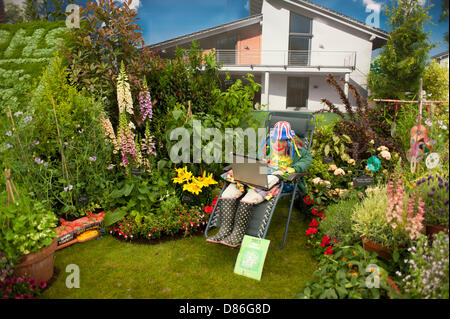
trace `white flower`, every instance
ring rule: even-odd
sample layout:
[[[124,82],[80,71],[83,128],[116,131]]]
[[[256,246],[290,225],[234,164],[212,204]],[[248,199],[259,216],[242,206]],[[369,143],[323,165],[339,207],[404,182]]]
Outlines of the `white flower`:
[[[382,151],[380,154],[382,157],[389,161],[390,159],[391,161],[391,153],[387,151]]]
[[[315,184],[316,185],[321,183],[321,179],[322,178],[318,177],[312,180],[313,184]]]
[[[136,128],[133,122],[129,122],[128,126],[129,126],[130,129],[136,129]]]
[[[381,146],[376,150],[380,152],[385,151],[390,151],[388,150],[390,149],[385,146]]]
[[[342,176],[346,175],[345,171],[343,169],[339,168],[334,171],[334,175],[342,175]]]

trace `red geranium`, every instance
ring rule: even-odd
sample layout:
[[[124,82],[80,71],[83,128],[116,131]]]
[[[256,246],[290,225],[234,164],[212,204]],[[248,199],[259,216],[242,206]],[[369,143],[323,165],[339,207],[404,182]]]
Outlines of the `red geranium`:
[[[329,237],[325,235],[322,239],[321,246],[324,247],[330,245],[330,239]]]
[[[209,214],[213,212],[214,206],[205,206],[204,210],[205,212],[205,213]]]
[[[312,201],[310,197],[308,196],[307,195],[304,199],[305,204],[307,205],[311,205],[312,203]]]
[[[324,255],[332,255],[334,252],[331,247],[330,245],[326,250],[325,249]]]
[[[318,227],[319,223],[315,220],[317,219],[313,219],[311,223],[310,222],[309,226],[314,228]]]
[[[306,232],[306,235],[311,236],[309,235],[313,235],[313,234],[318,232],[317,228],[310,227]]]

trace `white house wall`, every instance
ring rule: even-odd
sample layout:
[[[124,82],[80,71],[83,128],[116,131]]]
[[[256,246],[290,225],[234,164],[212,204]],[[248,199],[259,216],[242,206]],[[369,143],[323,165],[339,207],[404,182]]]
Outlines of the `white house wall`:
[[[290,11],[313,19],[312,26],[313,36],[311,42],[312,64],[320,63],[320,59],[326,59],[324,65],[330,65],[330,58],[336,57],[336,55],[319,54],[314,52],[329,51],[356,52],[356,69],[350,73],[350,81],[356,85],[362,95],[366,95],[367,83],[367,76],[369,72],[372,53],[372,44],[369,34],[363,32],[317,15],[306,13],[300,8],[284,4],[280,1],[275,0],[263,1],[262,14],[263,12],[262,43],[261,48],[263,52],[268,51],[289,51],[289,31]],[[342,105],[334,89],[329,87],[325,81],[325,75],[310,76],[310,88],[308,104],[308,110],[321,109],[320,98],[326,97],[338,106]],[[286,109],[287,75],[271,74],[269,84],[269,99],[270,109]],[[279,64],[280,54],[263,54],[261,61],[263,65]],[[340,59],[347,53],[342,53]],[[343,77],[342,73],[336,77]],[[315,84],[318,88],[314,89]]]

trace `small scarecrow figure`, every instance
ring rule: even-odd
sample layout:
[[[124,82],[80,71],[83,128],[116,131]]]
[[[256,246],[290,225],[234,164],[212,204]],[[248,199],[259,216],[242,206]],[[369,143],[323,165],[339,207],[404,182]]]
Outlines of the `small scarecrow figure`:
[[[272,172],[268,176],[269,191],[265,191],[251,186],[246,186],[234,181],[233,172],[230,171],[223,174],[222,177],[231,183],[224,191],[217,205],[217,212],[221,219],[221,226],[217,234],[206,239],[207,242],[223,244],[232,247],[238,247],[241,243],[250,221],[253,206],[261,203],[277,195],[280,190],[279,183],[281,179],[294,173],[301,173],[306,171],[309,167],[312,161],[312,156],[310,152],[304,148],[302,142],[291,128],[290,123],[285,121],[275,123],[264,143],[264,159],[269,165]],[[305,193],[305,183],[303,180],[299,185],[302,192]],[[238,200],[245,192],[245,196],[239,201]]]

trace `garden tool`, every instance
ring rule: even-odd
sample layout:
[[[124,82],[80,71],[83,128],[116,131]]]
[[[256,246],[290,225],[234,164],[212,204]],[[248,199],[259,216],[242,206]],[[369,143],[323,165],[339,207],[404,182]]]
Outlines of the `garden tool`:
[[[226,237],[230,235],[233,229],[235,210],[236,212],[236,203],[237,199],[233,198],[221,198],[217,204],[217,212],[219,217],[221,221],[221,225],[219,230],[217,234],[206,239],[207,242],[215,243],[219,243]]]
[[[241,202],[237,210],[233,229],[230,235],[223,239],[221,242],[223,244],[230,247],[236,247],[240,246],[246,231],[248,227],[251,215],[253,204]]]

